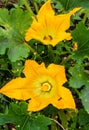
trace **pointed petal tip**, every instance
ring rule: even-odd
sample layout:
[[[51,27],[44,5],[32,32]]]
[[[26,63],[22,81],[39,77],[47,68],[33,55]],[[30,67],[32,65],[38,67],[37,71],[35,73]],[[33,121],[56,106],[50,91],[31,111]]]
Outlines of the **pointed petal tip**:
[[[47,0],[49,1],[45,2],[45,4],[50,3],[51,3],[51,0]]]
[[[70,13],[70,17],[72,15],[81,9],[81,7],[77,8],[75,8],[71,11],[70,11],[69,15]]]

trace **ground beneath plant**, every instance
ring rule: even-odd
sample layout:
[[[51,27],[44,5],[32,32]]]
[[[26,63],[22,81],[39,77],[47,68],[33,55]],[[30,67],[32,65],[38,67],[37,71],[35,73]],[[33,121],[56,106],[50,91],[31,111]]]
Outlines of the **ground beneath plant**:
[[[18,0],[7,0],[9,1],[5,0],[0,0],[0,8],[7,8],[13,6],[14,3],[17,3]]]

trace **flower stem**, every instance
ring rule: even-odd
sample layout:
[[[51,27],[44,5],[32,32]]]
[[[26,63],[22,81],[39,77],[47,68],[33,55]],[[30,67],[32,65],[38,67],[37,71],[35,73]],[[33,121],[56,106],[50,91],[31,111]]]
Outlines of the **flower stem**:
[[[54,121],[57,119],[56,117],[57,113],[55,112],[51,115],[53,116],[49,119],[52,121],[53,121],[55,122],[51,125],[51,130],[57,130],[57,123]]]
[[[26,124],[29,120],[29,116],[27,115],[25,120],[22,126],[21,130],[23,130],[24,129]]]
[[[34,14],[26,0],[23,0],[23,2],[30,14],[30,15],[34,16]]]
[[[49,119],[53,121],[64,130],[66,129],[56,120],[52,118]],[[53,128],[53,130],[54,130],[54,129]]]
[[[41,60],[42,60],[41,56],[29,45],[25,42],[24,41],[24,45],[29,48],[30,51]]]
[[[51,62],[52,62],[56,59],[54,59],[53,47],[49,45],[47,46],[48,48],[48,57]]]
[[[8,4],[9,0],[6,0],[5,5],[6,7]]]
[[[83,20],[84,24],[86,21],[88,13],[89,15],[89,10],[87,10],[86,12],[85,10],[85,14]]]
[[[38,14],[38,6],[36,2],[34,2],[34,5],[36,13]]]
[[[25,42],[24,41],[25,46],[27,46],[30,50],[31,52],[35,53],[35,50],[29,45]]]

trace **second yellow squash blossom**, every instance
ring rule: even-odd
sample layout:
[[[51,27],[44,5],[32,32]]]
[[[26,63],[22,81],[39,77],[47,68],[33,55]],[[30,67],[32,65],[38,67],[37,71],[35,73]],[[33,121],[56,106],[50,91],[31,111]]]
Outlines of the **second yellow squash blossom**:
[[[81,9],[79,8],[75,8],[67,14],[63,14],[55,15],[55,13],[51,5],[51,4],[50,0],[48,0],[40,9],[36,18],[34,17],[33,16],[33,21],[30,27],[27,31],[25,37],[26,42],[27,41],[31,41],[29,40],[34,39],[41,41],[43,44],[47,45],[52,44],[50,45],[54,46],[59,42],[63,40],[71,40],[71,38],[72,38],[70,33],[66,32],[69,29],[70,25],[70,17],[79,10]]]
[[[51,104],[55,107],[59,109],[69,108],[72,109],[76,109],[76,108],[75,104],[74,99],[70,90],[69,89],[64,87],[63,85],[67,80],[66,78],[64,66],[53,64],[51,64],[47,67],[46,68],[44,63],[38,64],[36,61],[32,60],[26,60],[25,65],[23,72],[25,75],[25,77],[24,78],[20,77],[13,79],[9,82],[3,87],[0,89],[0,93],[1,93],[11,98],[13,98],[19,100],[29,100],[28,109],[28,111],[32,111],[34,112],[39,111],[46,107],[50,104]]]

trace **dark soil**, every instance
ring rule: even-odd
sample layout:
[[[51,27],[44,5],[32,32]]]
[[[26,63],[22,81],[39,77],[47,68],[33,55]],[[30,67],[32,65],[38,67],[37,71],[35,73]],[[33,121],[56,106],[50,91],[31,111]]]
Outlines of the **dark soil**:
[[[9,8],[7,7],[13,6],[13,4],[18,2],[18,0],[0,0],[0,8]]]

